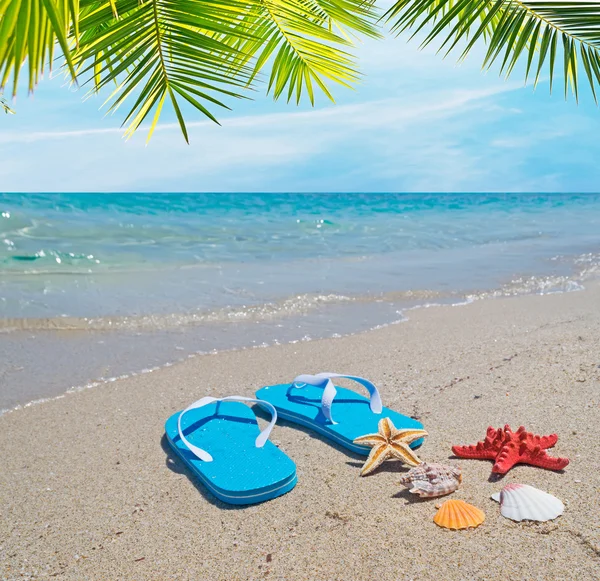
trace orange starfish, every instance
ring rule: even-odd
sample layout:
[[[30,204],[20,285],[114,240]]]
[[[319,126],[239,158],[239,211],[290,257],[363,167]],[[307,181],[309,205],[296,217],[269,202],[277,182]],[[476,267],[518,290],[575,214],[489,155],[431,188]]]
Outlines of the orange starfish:
[[[379,421],[378,428],[378,433],[366,435],[355,439],[353,443],[361,445],[372,446],[372,449],[366,461],[361,470],[360,475],[364,476],[372,472],[378,467],[387,459],[392,457],[396,458],[413,467],[421,464],[421,461],[414,452],[410,449],[409,444],[423,437],[428,435],[426,431],[417,429],[396,429],[392,422],[389,418],[384,418]]]

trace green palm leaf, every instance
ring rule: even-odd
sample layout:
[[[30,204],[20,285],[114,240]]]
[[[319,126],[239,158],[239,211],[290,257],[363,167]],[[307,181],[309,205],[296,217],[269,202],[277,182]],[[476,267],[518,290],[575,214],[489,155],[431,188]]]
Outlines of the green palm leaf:
[[[560,0],[539,1],[535,0],[399,0],[385,15],[397,33],[409,30],[416,34],[423,31],[428,31],[422,45],[441,40],[440,47],[447,54],[458,46],[463,47],[461,58],[465,57],[480,39],[487,44],[487,52],[484,59],[484,67],[490,68],[496,62],[500,62],[500,71],[509,76],[519,60],[524,63],[526,80],[534,68],[536,85],[542,72],[546,71],[549,77],[551,90],[555,74],[557,56],[562,55],[565,98],[570,87],[577,100],[579,89],[579,69],[582,64],[595,100],[597,87],[600,83],[600,2]]]
[[[187,102],[210,118],[216,121],[206,104],[224,107],[223,96],[239,97],[249,73],[242,67],[237,68],[235,77],[224,74],[227,64],[239,60],[238,51],[218,38],[234,29],[240,34],[250,34],[240,22],[240,16],[249,8],[245,1],[232,0],[222,3],[218,0],[150,0],[140,3],[136,0],[124,0],[116,3],[82,0],[82,17],[79,24],[80,34],[80,48],[73,53],[79,76],[93,82],[95,92],[115,83],[115,87],[109,98],[111,112],[115,111],[128,99],[134,102],[125,117],[124,124],[128,124],[126,134],[130,136],[154,110],[149,136],[153,133],[165,101],[170,102],[186,139],[187,131],[181,110],[180,102]],[[116,8],[118,18],[113,17]]]
[[[72,28],[72,23],[77,23],[79,18],[79,0],[0,0],[0,90],[3,90],[7,83],[11,82],[13,97],[16,95],[23,63],[28,62],[28,91],[33,91],[46,67],[51,67],[54,57],[55,45],[58,44],[73,78],[75,73],[71,56],[70,46],[77,43],[77,27]]]
[[[270,63],[271,69],[268,82],[268,91],[272,91],[276,99],[286,92],[288,102],[295,95],[296,102],[300,101],[303,89],[307,92],[310,102],[314,104],[314,84],[333,101],[333,97],[327,86],[328,80],[347,87],[360,78],[353,57],[348,51],[352,44],[351,34],[358,33],[372,37],[380,36],[376,27],[377,13],[373,5],[362,0],[258,0],[245,19],[254,32],[255,36],[233,43],[253,64],[251,80]]]

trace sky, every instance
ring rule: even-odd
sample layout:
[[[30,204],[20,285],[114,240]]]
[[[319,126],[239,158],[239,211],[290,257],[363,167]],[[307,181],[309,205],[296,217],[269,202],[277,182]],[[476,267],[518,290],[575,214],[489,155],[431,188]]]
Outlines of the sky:
[[[191,144],[187,146],[171,113],[167,111],[148,146],[143,129],[130,140],[123,139],[120,114],[105,116],[100,97],[84,99],[84,90],[71,90],[60,76],[42,81],[31,98],[24,90],[12,105],[18,114],[0,117],[0,190],[29,192],[140,191],[374,192],[451,191],[598,191],[600,182],[600,111],[585,91],[578,105],[571,96],[565,103],[561,85],[550,95],[547,81],[542,81],[535,91],[517,71],[508,81],[498,76],[497,71],[481,72],[482,51],[475,52],[458,66],[455,54],[444,59],[432,48],[420,51],[417,43],[389,36],[383,41],[367,40],[355,50],[363,77],[354,90],[334,86],[335,105],[318,95],[315,107],[275,102],[266,93],[266,85],[260,86],[255,99],[234,103],[234,111],[220,116],[222,127],[206,120],[197,112],[188,110],[187,118]]]

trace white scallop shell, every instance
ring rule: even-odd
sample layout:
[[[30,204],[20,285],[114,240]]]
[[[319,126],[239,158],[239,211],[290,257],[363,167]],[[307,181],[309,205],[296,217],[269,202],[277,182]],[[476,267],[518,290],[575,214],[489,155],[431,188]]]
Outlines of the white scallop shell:
[[[554,519],[563,514],[564,508],[564,504],[557,498],[543,491],[528,485],[520,484],[509,484],[503,488],[501,492],[493,494],[491,498],[500,503],[501,514],[505,517],[516,521],[529,520],[542,522]]]

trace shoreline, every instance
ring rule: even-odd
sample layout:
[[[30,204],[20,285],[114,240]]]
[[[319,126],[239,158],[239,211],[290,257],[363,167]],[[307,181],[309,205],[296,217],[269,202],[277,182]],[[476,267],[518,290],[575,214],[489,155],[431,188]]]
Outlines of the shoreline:
[[[0,415],[121,379],[156,371],[180,363],[196,356],[357,335],[407,321],[411,312],[425,308],[466,306],[476,301],[534,295],[544,296],[585,290],[586,285],[600,284],[599,274],[595,270],[584,277],[541,277],[519,278],[496,289],[446,292],[426,290],[386,292],[379,295],[297,295],[275,302],[239,307],[231,307],[194,314],[146,315],[111,317],[73,317],[0,319],[0,348],[6,355],[0,364],[0,376],[4,384],[0,394]]]
[[[122,379],[0,416],[0,441],[5,467],[0,473],[0,578],[75,579],[280,579],[293,580],[416,579],[595,579],[600,565],[600,517],[597,510],[600,470],[596,446],[600,438],[600,283],[590,282],[584,291],[475,301],[458,309],[415,308],[406,322],[342,337],[200,355],[155,371]],[[250,395],[264,385],[288,381],[298,374],[327,370],[365,375],[380,387],[385,405],[421,419],[430,435],[418,455],[425,461],[449,462],[451,445],[482,440],[487,426],[522,425],[539,434],[558,433],[559,440],[553,455],[570,457],[571,463],[561,474],[524,466],[515,467],[501,482],[490,481],[491,461],[454,460],[463,470],[463,485],[452,497],[469,501],[486,512],[486,522],[476,530],[454,532],[438,529],[432,522],[437,500],[415,501],[397,482],[405,469],[390,461],[371,477],[358,477],[361,460],[288,423],[277,424],[271,439],[297,463],[299,486],[278,500],[242,509],[231,509],[210,497],[161,446],[166,418],[202,395]],[[515,523],[502,518],[490,495],[509,482],[523,482],[553,493],[566,503],[565,515],[549,523]]]

